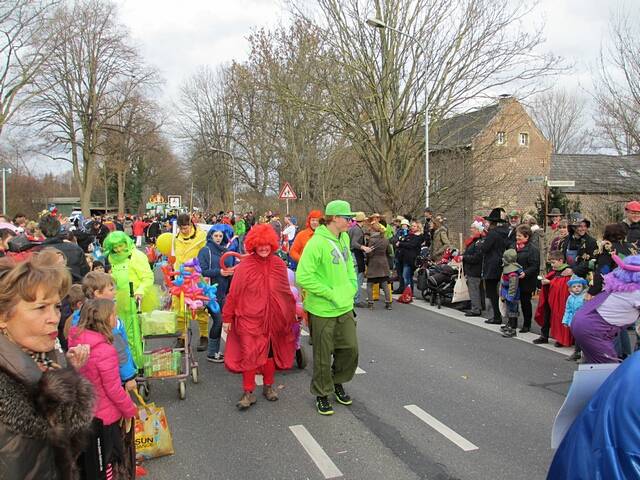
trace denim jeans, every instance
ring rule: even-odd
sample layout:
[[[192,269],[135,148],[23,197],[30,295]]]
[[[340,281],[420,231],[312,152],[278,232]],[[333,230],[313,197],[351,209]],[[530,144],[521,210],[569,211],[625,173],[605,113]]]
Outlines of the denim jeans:
[[[222,330],[222,316],[221,312],[214,314],[210,312],[210,316],[212,320],[212,325],[209,332],[208,343],[207,356],[212,357],[220,351],[221,336]]]
[[[412,264],[403,263],[402,270],[402,276],[404,284],[404,287],[410,286],[412,291],[413,291],[413,286],[414,282],[413,281],[414,265]]]
[[[358,272],[357,275],[357,281],[358,285],[357,292],[355,296],[354,301],[356,303],[364,302],[365,300],[363,299],[362,290],[362,284],[364,283],[365,273],[363,272]]]

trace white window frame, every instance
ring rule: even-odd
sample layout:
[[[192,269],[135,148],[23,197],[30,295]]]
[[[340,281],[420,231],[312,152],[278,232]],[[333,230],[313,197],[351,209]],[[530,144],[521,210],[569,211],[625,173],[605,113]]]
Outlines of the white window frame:
[[[498,145],[502,145],[506,144],[506,133],[503,131],[498,131],[496,134],[496,142]]]
[[[519,135],[519,145],[524,147],[528,147],[530,144],[530,140],[529,133],[527,132],[520,132]]]

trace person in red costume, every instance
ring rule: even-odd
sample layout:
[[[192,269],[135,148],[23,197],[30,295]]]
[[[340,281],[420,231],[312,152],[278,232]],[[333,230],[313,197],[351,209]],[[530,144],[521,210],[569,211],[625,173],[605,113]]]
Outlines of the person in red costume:
[[[262,373],[264,380],[263,395],[270,401],[276,401],[278,397],[274,387],[275,369],[290,369],[294,360],[296,345],[292,327],[296,321],[295,312],[296,302],[289,285],[286,265],[275,253],[278,247],[278,238],[273,228],[267,224],[261,224],[253,227],[247,235],[244,246],[247,254],[234,271],[234,278],[223,309],[223,328],[227,335],[225,355],[225,366],[229,371],[243,374],[243,394],[236,406],[241,410],[247,409],[257,401],[254,394],[256,373]]]
[[[319,210],[312,210],[309,214],[306,221],[306,228],[300,232],[298,234],[295,238],[289,253],[290,256],[296,263],[300,261],[304,248],[309,240],[313,235],[316,229],[321,223],[323,216],[323,212]]]

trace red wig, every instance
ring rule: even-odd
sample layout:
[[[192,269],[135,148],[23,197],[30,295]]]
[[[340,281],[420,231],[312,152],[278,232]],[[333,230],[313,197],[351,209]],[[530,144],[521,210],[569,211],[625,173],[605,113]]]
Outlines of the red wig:
[[[323,212],[319,210],[311,210],[311,211],[308,216],[306,222],[306,228],[311,228],[310,224],[310,220],[314,218],[321,219],[323,216]]]
[[[257,224],[251,228],[245,239],[244,245],[246,253],[254,253],[257,247],[267,245],[271,247],[272,252],[276,252],[278,249],[278,237],[273,227],[268,224]]]

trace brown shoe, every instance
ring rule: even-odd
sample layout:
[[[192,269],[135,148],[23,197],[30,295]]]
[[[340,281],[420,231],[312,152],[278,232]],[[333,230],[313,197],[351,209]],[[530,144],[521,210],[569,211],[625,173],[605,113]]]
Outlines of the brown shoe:
[[[244,392],[241,398],[237,403],[236,405],[239,410],[245,410],[251,407],[251,405],[255,404],[257,402],[257,398],[256,397],[253,393],[249,392]]]
[[[263,388],[263,394],[265,398],[269,401],[276,401],[278,400],[278,396],[276,392],[271,385],[264,385]]]

